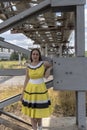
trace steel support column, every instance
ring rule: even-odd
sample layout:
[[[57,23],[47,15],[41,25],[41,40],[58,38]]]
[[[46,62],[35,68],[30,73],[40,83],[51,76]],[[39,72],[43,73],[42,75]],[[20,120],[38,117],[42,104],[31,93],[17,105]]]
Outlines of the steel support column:
[[[76,56],[78,57],[82,57],[86,55],[84,55],[85,53],[85,38],[84,23],[84,6],[76,6],[76,10],[75,14],[76,18],[75,19],[76,27],[75,34],[76,32],[75,37],[75,48]],[[76,124],[77,124],[79,129],[82,130],[86,130],[86,107],[85,102],[86,104],[85,99],[85,91],[77,91],[76,94]]]

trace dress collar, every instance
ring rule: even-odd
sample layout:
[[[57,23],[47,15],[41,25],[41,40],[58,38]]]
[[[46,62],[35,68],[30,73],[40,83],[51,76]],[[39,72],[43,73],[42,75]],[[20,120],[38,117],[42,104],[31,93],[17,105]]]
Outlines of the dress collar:
[[[40,61],[37,65],[33,66],[34,65],[28,64],[29,69],[30,68],[35,68],[33,69],[40,67],[43,63],[43,61]]]

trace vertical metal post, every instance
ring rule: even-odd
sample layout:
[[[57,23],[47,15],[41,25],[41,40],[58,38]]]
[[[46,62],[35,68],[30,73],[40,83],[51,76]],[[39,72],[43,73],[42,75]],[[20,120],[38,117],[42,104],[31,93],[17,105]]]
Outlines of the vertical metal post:
[[[76,22],[75,20],[76,25],[75,28],[76,26],[75,30],[76,28],[75,33],[75,53],[77,57],[81,57],[85,56],[85,36],[84,21],[84,5],[80,6],[76,6],[75,17]],[[86,130],[86,107],[85,102],[86,104],[85,99],[85,91],[76,91],[76,123],[78,126],[79,130]]]
[[[45,47],[41,46],[41,53],[44,57],[45,55]]]
[[[59,49],[59,56],[62,57],[62,44],[60,44]]]
[[[1,46],[1,52],[3,52],[3,48]]]
[[[22,64],[21,59],[22,54],[21,53],[17,54],[19,55],[19,64],[21,65]]]
[[[9,54],[10,53],[10,49],[8,49]]]
[[[48,48],[47,50],[48,47],[47,46],[49,45],[45,44],[45,55],[47,58],[48,54]]]

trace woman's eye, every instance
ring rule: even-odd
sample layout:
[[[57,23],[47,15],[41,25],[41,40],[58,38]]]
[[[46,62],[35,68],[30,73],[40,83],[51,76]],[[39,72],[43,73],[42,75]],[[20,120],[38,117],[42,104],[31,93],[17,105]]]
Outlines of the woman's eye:
[[[33,53],[33,55],[37,55],[38,57],[38,54]]]

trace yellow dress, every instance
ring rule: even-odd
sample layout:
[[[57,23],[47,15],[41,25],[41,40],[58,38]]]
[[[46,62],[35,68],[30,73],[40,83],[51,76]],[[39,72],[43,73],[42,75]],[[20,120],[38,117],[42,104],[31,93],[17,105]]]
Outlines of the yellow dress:
[[[48,91],[45,84],[43,79],[44,75],[45,68],[43,62],[41,61],[38,65],[34,66],[30,65],[30,64],[28,65],[29,75],[30,78],[28,83],[25,89],[24,94],[23,100],[22,103],[22,113],[29,116],[29,117],[34,118],[40,118],[47,117],[51,115],[51,104],[50,100],[48,96]]]

